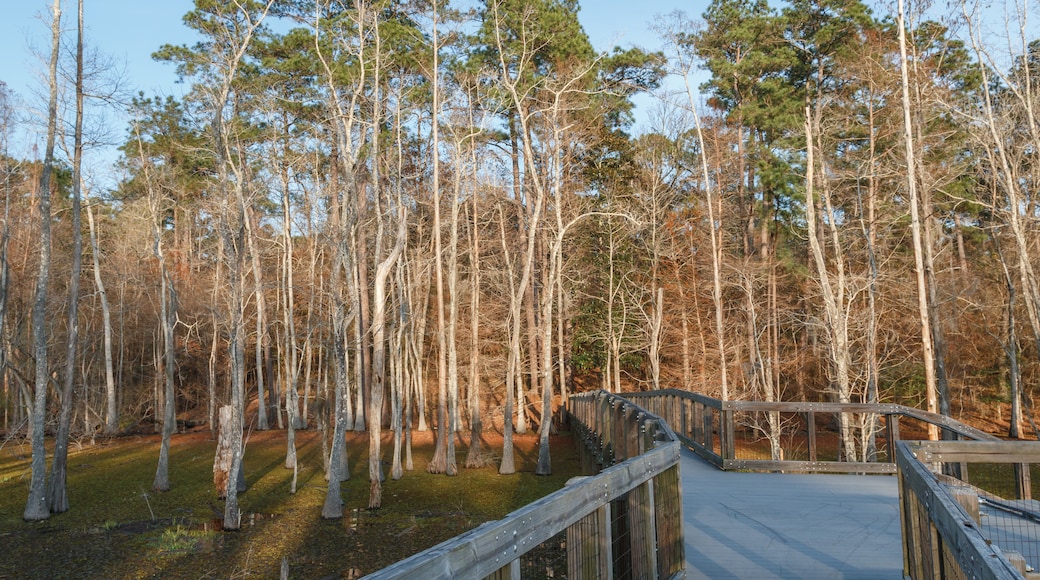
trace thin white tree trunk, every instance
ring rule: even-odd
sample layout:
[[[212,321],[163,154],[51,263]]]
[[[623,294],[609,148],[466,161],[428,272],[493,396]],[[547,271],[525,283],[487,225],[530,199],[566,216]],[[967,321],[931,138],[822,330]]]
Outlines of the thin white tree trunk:
[[[717,200],[708,165],[706,142],[704,138],[701,120],[696,108],[695,94],[690,84],[688,71],[683,77],[690,111],[694,119],[697,139],[700,150],[700,163],[706,204],[708,211],[708,227],[710,234],[712,257],[712,296],[715,309],[715,327],[720,368],[719,372],[721,396],[722,400],[729,400],[728,367],[725,345],[724,306],[722,291],[722,245],[721,200]],[[721,205],[718,211],[715,206],[717,201]]]
[[[2,231],[0,231],[0,378],[3,388],[5,400],[13,402],[14,421],[10,423],[8,410],[5,406],[4,417],[4,431],[10,433],[12,424],[19,426],[15,429],[20,431],[20,418],[19,389],[11,385],[9,372],[6,366],[10,350],[6,340],[7,318],[10,281],[10,269],[8,257],[10,234],[10,212],[12,185],[11,180],[11,171],[7,165],[9,156],[8,141],[13,115],[9,94],[6,89],[0,87],[0,154],[5,160],[0,162],[0,168],[3,172],[4,208]]]
[[[520,332],[520,294],[516,288],[514,264],[506,234],[505,213],[499,205],[500,238],[509,286],[510,304],[505,326],[507,334],[506,363],[506,375],[504,388],[505,398],[503,413],[503,450],[499,470],[499,474],[511,474],[515,472],[513,441],[513,430],[514,384],[518,381]]]
[[[283,281],[282,302],[283,322],[285,329],[284,347],[280,347],[280,359],[284,360],[284,383],[287,387],[286,399],[287,425],[287,446],[285,467],[289,469],[297,469],[295,430],[304,427],[300,420],[298,384],[300,369],[300,355],[295,320],[294,251],[291,228],[292,208],[288,176],[283,168],[282,177],[282,207],[283,211],[282,232],[283,259],[282,263]]]
[[[911,231],[914,251],[919,314],[922,344],[922,356],[925,375],[927,411],[934,413],[938,412],[936,385],[934,345],[929,314],[927,289],[925,277],[924,251],[917,185],[916,158],[912,128],[906,33],[904,18],[904,0],[897,0],[897,23],[900,52],[901,100],[903,116],[904,160],[907,167],[907,182],[911,211]],[[929,439],[938,440],[938,428],[934,425],[929,423],[928,430]]]
[[[168,491],[170,488],[168,472],[168,463],[170,440],[176,428],[174,381],[175,350],[174,335],[177,307],[177,297],[173,282],[166,266],[166,260],[161,238],[161,229],[157,218],[155,224],[155,252],[160,268],[160,326],[162,334],[163,354],[163,379],[164,391],[163,406],[164,412],[162,436],[158,466],[152,488],[156,491]]]
[[[256,242],[256,236],[253,226],[253,211],[250,206],[246,211],[245,228],[246,241],[250,257],[254,287],[253,291],[256,308],[256,315],[255,324],[256,338],[254,347],[258,405],[257,428],[262,431],[269,430],[265,373],[266,368],[264,353],[264,348],[269,340],[266,318],[266,299],[263,290],[263,278],[259,252]],[[273,379],[268,375],[267,380]]]
[[[664,303],[664,288],[659,286],[654,297],[654,307],[651,320],[650,331],[649,359],[651,370],[652,390],[658,390],[662,388],[661,381],[661,345],[664,319],[663,315]]]
[[[115,433],[118,429],[119,416],[118,412],[115,381],[113,367],[112,329],[111,312],[106,290],[101,276],[100,261],[100,246],[93,216],[92,210],[88,207],[86,211],[87,215],[92,254],[95,286],[97,290],[102,312],[103,338],[103,352],[105,371],[105,399],[106,403],[105,424],[105,432],[110,435]]]

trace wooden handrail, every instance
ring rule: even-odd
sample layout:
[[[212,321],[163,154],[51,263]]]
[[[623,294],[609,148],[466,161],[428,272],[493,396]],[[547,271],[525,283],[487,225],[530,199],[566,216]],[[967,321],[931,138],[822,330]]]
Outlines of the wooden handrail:
[[[435,578],[484,578],[490,576],[519,578],[520,557],[559,533],[567,531],[568,578],[610,578],[614,567],[612,548],[620,542],[629,547],[623,561],[634,578],[681,578],[685,565],[679,472],[680,441],[664,420],[634,404],[604,391],[572,395],[567,414],[583,445],[596,456],[603,469],[598,474],[573,479],[567,486],[498,520],[483,525],[365,577],[374,579]]]
[[[941,427],[946,438],[979,441],[1000,441],[998,438],[948,417],[897,404],[836,403],[832,402],[781,402],[721,400],[696,393],[674,389],[656,391],[624,393],[625,398],[636,401],[670,421],[676,429],[676,436],[705,459],[722,469],[803,472],[894,473],[896,469],[894,458],[895,443],[900,440],[899,419],[910,419]],[[890,453],[887,461],[820,461],[817,454],[815,414],[855,414],[871,414],[885,418],[886,431],[884,435]],[[781,413],[802,415],[807,426],[805,435],[808,460],[771,460],[738,458],[736,446],[736,416],[740,413]]]
[[[978,496],[966,488],[957,488],[966,491],[954,495],[954,489],[943,484],[925,463],[973,461],[996,463],[1040,462],[1040,443],[1031,442],[955,441],[899,441],[897,445],[896,459],[899,477],[900,515],[903,535],[904,575],[915,580],[942,577],[999,580],[1023,578],[1023,573],[1015,569],[1006,554],[982,534],[978,518]],[[973,514],[965,509],[965,494],[973,498]]]

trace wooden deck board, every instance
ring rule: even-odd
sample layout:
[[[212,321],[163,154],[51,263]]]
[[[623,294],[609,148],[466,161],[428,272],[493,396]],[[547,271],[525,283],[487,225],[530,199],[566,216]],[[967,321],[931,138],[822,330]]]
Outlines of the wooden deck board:
[[[683,450],[681,462],[687,578],[878,579],[902,579],[902,551],[899,524],[897,479],[883,475],[790,474],[722,472],[687,450]]]

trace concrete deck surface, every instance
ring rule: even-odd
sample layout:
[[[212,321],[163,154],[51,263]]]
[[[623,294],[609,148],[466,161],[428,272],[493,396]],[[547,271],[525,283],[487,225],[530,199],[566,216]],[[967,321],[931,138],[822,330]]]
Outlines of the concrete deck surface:
[[[883,475],[863,476],[827,474],[790,474],[722,472],[688,450],[684,450],[680,466],[682,482],[687,578],[794,579],[901,579],[903,567],[896,477]]]

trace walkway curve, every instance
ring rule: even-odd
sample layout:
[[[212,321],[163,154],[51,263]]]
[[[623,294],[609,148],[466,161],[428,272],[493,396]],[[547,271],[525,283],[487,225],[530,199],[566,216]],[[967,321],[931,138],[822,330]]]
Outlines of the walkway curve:
[[[894,476],[876,475],[799,474],[723,472],[684,448],[680,464],[682,482],[687,578],[796,579],[849,579],[878,580],[903,578],[897,480]]]

